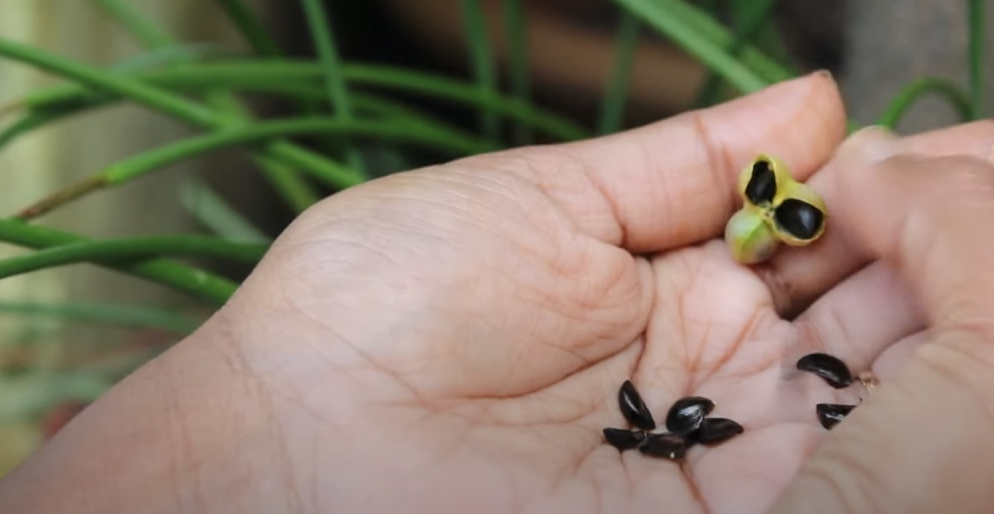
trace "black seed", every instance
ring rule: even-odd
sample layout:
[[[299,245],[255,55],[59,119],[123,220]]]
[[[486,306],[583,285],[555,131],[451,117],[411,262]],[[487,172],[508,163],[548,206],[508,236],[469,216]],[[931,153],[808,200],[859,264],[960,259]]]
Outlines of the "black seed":
[[[803,357],[797,361],[796,366],[798,370],[809,372],[813,373],[825,380],[828,384],[837,389],[843,388],[852,384],[853,379],[850,371],[846,364],[836,357],[822,353],[813,353]]]
[[[722,418],[706,418],[702,424],[701,428],[692,434],[692,438],[697,442],[704,444],[714,444],[722,442],[742,433],[744,429],[740,424],[730,419]]]
[[[785,231],[798,239],[805,240],[813,238],[821,227],[824,219],[823,213],[817,208],[801,200],[790,198],[781,203],[775,211],[774,216],[778,225]]]
[[[758,160],[753,164],[751,176],[745,190],[745,195],[751,203],[758,205],[764,203],[772,201],[776,193],[776,178],[769,162],[762,160]]]
[[[832,404],[821,403],[816,405],[816,410],[819,421],[824,428],[830,429],[843,420],[855,407],[854,405]]]
[[[687,444],[683,438],[674,434],[666,433],[649,435],[639,448],[640,452],[646,455],[665,458],[673,460],[679,460],[685,457],[687,450]]]
[[[650,412],[632,383],[627,379],[621,387],[618,394],[618,399],[621,411],[624,416],[630,423],[643,430],[653,430],[656,426],[655,422]]]
[[[611,445],[621,451],[632,449],[638,446],[645,439],[646,435],[644,432],[613,428],[604,428],[603,432],[605,440]]]
[[[667,430],[672,433],[681,436],[686,435],[700,428],[705,418],[713,409],[715,405],[711,400],[701,397],[692,396],[682,398],[674,403],[667,414],[666,421]]]

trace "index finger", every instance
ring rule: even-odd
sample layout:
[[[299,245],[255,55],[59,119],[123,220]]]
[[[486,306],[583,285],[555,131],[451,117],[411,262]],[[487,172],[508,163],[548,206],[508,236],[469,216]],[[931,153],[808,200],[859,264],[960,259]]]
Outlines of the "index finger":
[[[738,202],[735,188],[740,170],[760,153],[776,154],[790,167],[795,178],[804,180],[826,161],[845,135],[846,114],[837,86],[828,73],[819,73],[773,85],[756,93],[707,109],[685,113],[664,121],[606,137],[562,145],[526,148],[483,157],[493,163],[493,159],[515,159],[515,166],[498,166],[511,169],[543,188],[578,225],[581,230],[600,239],[637,253],[658,251],[694,243],[720,235]]]

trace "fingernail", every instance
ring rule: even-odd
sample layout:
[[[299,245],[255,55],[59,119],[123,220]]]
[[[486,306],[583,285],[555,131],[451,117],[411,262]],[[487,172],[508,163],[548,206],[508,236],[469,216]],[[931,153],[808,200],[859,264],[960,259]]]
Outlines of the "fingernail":
[[[901,151],[901,140],[891,131],[887,127],[874,125],[863,128],[851,134],[839,149],[839,154],[847,159],[852,159],[867,163],[875,163],[885,160]]]
[[[835,82],[834,76],[830,70],[826,69],[821,69],[809,74],[812,76],[821,77]]]

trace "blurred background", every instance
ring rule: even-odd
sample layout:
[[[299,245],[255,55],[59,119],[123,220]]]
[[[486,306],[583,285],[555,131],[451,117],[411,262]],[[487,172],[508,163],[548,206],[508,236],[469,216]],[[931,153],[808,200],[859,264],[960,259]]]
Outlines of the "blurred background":
[[[991,69],[990,39],[982,29],[994,19],[981,3],[956,0],[851,1],[753,0],[642,1],[580,0],[329,0],[311,3],[295,0],[0,0],[0,40],[125,75],[168,65],[182,51],[209,76],[211,63],[258,54],[236,13],[247,8],[279,49],[279,59],[326,64],[314,43],[314,4],[320,4],[339,62],[373,67],[365,71],[410,70],[457,85],[443,94],[419,94],[416,78],[391,76],[405,87],[380,87],[359,68],[352,75],[379,95],[375,110],[395,112],[381,123],[410,117],[466,137],[467,143],[453,151],[440,144],[411,147],[373,137],[359,141],[330,137],[294,137],[294,141],[322,155],[361,162],[366,179],[439,162],[482,149],[550,142],[622,130],[741,95],[672,30],[711,39],[714,31],[687,23],[665,30],[643,14],[686,3],[721,26],[732,44],[711,45],[736,59],[744,56],[747,43],[792,76],[829,68],[841,85],[854,124],[870,124],[887,116],[903,134],[949,125],[989,111],[990,99],[971,97],[977,69]],[[11,469],[120,378],[193,330],[218,305],[181,291],[109,269],[104,264],[131,266],[133,261],[111,259],[6,273],[0,281],[0,475]],[[296,214],[245,148],[226,148],[167,164],[154,174],[94,192],[29,220],[31,226],[50,227],[95,239],[129,238],[159,234],[203,234],[236,243],[266,245]],[[25,101],[66,80],[26,62],[10,48],[0,54],[0,131],[0,216],[13,217],[38,201],[123,160],[205,132],[132,100],[65,116],[7,137],[18,123],[44,111]],[[479,106],[490,75],[499,93],[521,104],[507,110],[552,118],[563,130],[544,131],[503,118],[492,134]],[[286,96],[236,92],[240,101],[259,118],[301,117],[300,102]],[[12,224],[0,228],[0,262],[32,255],[33,240]],[[236,283],[251,270],[251,261],[203,256],[185,259]],[[337,117],[341,106],[319,105],[315,113]],[[916,83],[935,86],[921,96],[906,87]],[[337,187],[310,182],[322,197]],[[311,90],[324,91],[318,76]],[[341,68],[331,67],[329,83]],[[970,38],[980,28],[983,39]]]

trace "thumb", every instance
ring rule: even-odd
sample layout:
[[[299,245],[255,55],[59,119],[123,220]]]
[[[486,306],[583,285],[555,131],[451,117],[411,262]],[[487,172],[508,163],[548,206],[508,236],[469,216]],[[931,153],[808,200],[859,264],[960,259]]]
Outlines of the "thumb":
[[[869,129],[852,136],[837,153],[847,200],[844,212],[832,212],[834,222],[852,228],[859,244],[898,270],[929,315],[929,334],[897,376],[875,389],[874,394],[831,432],[784,494],[772,512],[848,513],[989,513],[994,503],[994,260],[994,238],[990,237],[994,214],[994,166],[982,160],[963,157],[928,158],[900,153],[900,143],[881,129]]]

